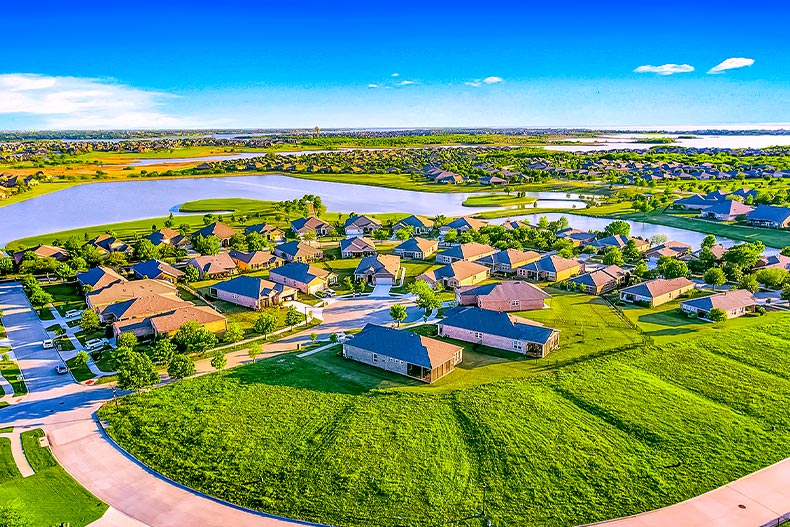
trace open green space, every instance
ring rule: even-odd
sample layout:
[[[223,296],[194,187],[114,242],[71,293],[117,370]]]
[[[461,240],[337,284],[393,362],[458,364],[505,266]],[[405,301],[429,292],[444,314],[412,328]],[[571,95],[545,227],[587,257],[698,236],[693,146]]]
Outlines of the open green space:
[[[82,364],[78,365],[75,357],[74,357],[66,361],[66,363],[77,382],[83,382],[93,378],[94,374],[90,370],[87,365]]]
[[[25,478],[9,469],[0,468],[0,503],[11,503],[29,518],[33,527],[49,527],[53,525],[69,524],[74,527],[85,526],[102,516],[108,507],[92,495],[75,481],[57,464],[48,448],[40,446],[39,439],[44,433],[38,429],[22,433],[22,444],[27,459],[36,473],[32,476]],[[4,443],[8,438],[0,438],[0,467],[7,467]]]
[[[75,283],[60,283],[56,284],[48,284],[43,286],[43,289],[50,294],[53,298],[52,306],[54,306],[62,316],[68,311],[73,309],[84,310],[86,307],[84,295],[80,293]]]
[[[20,370],[16,362],[12,361],[4,361],[0,360],[0,373],[12,386],[14,396],[20,396],[27,393],[27,388]],[[0,355],[5,352],[6,348],[0,348]]]
[[[461,205],[471,207],[503,207],[532,204],[538,199],[530,196],[519,196],[513,193],[489,193],[491,194],[476,195],[467,197]]]
[[[10,479],[17,477],[22,477],[13,458],[11,447],[11,442],[10,438],[0,436],[0,484]]]

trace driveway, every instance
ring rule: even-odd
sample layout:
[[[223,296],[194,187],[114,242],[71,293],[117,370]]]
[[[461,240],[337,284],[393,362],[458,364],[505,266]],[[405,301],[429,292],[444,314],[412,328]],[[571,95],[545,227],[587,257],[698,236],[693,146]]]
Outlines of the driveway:
[[[72,377],[68,375],[58,375],[55,371],[56,366],[62,362],[56,349],[43,349],[42,341],[49,338],[42,323],[39,319],[36,312],[30,304],[20,284],[15,282],[0,284],[0,308],[4,314],[2,320],[7,332],[9,341],[19,365],[23,372],[27,387],[30,392],[42,392],[74,384]]]

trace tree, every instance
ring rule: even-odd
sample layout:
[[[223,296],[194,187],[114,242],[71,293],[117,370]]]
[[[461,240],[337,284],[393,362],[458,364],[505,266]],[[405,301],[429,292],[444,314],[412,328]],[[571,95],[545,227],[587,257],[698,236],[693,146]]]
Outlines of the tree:
[[[188,321],[178,329],[172,338],[173,343],[184,353],[198,353],[203,352],[216,346],[218,340],[216,336],[196,321]]]
[[[786,256],[790,256],[790,246],[785,246],[781,251],[781,255]]]
[[[58,277],[64,280],[70,280],[74,278],[76,273],[68,263],[62,262],[57,267],[55,271]]]
[[[86,366],[89,360],[90,360],[90,356],[88,354],[85,350],[80,350],[77,354],[74,359],[74,364],[79,367]]]
[[[100,320],[98,314],[94,311],[90,309],[87,309],[83,311],[80,321],[80,327],[86,332],[91,332],[99,329],[100,325]]]
[[[630,261],[636,261],[642,259],[642,254],[637,247],[635,239],[629,239],[622,251],[623,256],[625,260]]]
[[[441,300],[433,289],[425,282],[421,280],[417,280],[408,286],[408,291],[416,295],[417,294],[416,305],[425,311],[425,315],[428,316],[433,309],[438,309],[441,305]]]
[[[35,306],[39,308],[51,303],[53,299],[52,295],[43,290],[39,285],[31,290],[29,297],[31,303]]]
[[[254,363],[256,360],[257,356],[261,354],[262,350],[261,346],[258,342],[254,342],[249,345],[248,351],[248,355]]]
[[[117,337],[116,342],[117,347],[125,347],[133,349],[138,345],[138,339],[133,333],[127,332],[121,334]]]
[[[253,231],[247,234],[246,239],[247,250],[252,251],[256,251],[263,250],[266,246],[265,240],[261,234],[257,232]]]
[[[159,381],[159,376],[155,369],[154,365],[150,358],[146,354],[133,351],[132,349],[121,347],[116,350],[115,360],[118,373],[118,387],[123,390],[140,390],[151,386]]]
[[[710,248],[716,245],[717,241],[716,237],[712,234],[707,234],[709,235],[706,235],[702,242],[701,247],[704,248]]]
[[[92,245],[85,245],[81,251],[81,255],[89,266],[95,266],[99,264],[102,259],[102,255],[98,248]]]
[[[790,300],[790,283],[784,285],[781,294],[781,298],[785,300]]]
[[[413,234],[414,229],[410,225],[405,227],[401,228],[396,231],[395,235],[397,240],[403,241],[408,240]]]
[[[255,321],[253,328],[257,333],[261,334],[265,337],[276,329],[278,324],[278,320],[277,316],[271,313],[261,313]]]
[[[126,256],[124,253],[117,251],[109,253],[104,261],[105,265],[116,269],[128,265],[128,261]]]
[[[187,265],[184,269],[184,274],[183,279],[185,283],[191,283],[199,280],[200,276],[199,270],[195,266],[191,265]]]
[[[351,291],[354,296],[356,295],[356,285],[353,280],[354,279],[350,276],[346,276],[344,279],[344,285]]]
[[[727,282],[727,278],[723,270],[716,267],[714,267],[707,270],[704,274],[704,279],[705,283],[712,286],[713,292],[717,286],[723,285]]]
[[[727,318],[727,313],[723,309],[719,308],[712,308],[708,313],[708,319],[714,322],[724,322]]]
[[[133,254],[135,259],[141,261],[145,261],[153,259],[158,259],[160,255],[159,249],[154,245],[152,241],[146,238],[142,238],[136,242],[133,247]]]
[[[318,336],[319,335],[315,332],[311,332],[310,336],[310,340],[313,342],[315,342],[317,340]]]
[[[236,250],[243,251],[248,251],[247,237],[243,234],[237,232],[230,237],[229,243],[231,248]]]
[[[13,258],[9,257],[0,257],[0,274],[7,274],[13,272],[14,266],[14,262]]]
[[[732,264],[741,269],[751,269],[756,264],[765,248],[765,245],[760,241],[749,243],[742,243],[734,246],[727,250],[723,257],[724,261]]]
[[[636,276],[642,277],[648,272],[648,268],[646,262],[642,261],[641,261],[636,264],[632,271],[632,274]]]
[[[196,371],[195,364],[193,360],[187,356],[182,354],[177,354],[168,362],[167,372],[170,378],[176,380],[185,378],[194,375]]]
[[[212,356],[210,363],[212,367],[216,370],[223,370],[227,365],[227,359],[225,355],[222,350],[215,350]]]
[[[203,237],[201,234],[192,239],[194,249],[202,255],[214,255],[219,254],[221,247],[221,242],[219,238],[215,236],[211,236]]]
[[[83,257],[79,256],[73,256],[70,260],[70,265],[75,272],[84,272],[88,270],[88,265],[86,261]]]
[[[687,264],[684,262],[675,258],[663,256],[658,260],[657,269],[664,278],[669,279],[683,277],[688,277],[690,273]]]
[[[0,527],[30,527],[32,524],[31,520],[22,512],[19,509],[13,502],[1,505],[0,506]]]
[[[630,234],[631,228],[630,224],[623,220],[615,220],[609,224],[605,227],[604,231],[607,236],[612,236],[616,235],[629,236]]]
[[[399,304],[395,304],[391,306],[389,311],[390,317],[396,322],[399,328],[401,322],[406,319],[407,313],[405,306]]]
[[[285,314],[285,324],[291,328],[297,324],[302,321],[302,316],[297,310],[294,306],[289,306]]]
[[[231,343],[237,342],[243,339],[244,335],[244,331],[238,323],[233,322],[228,324],[228,327],[224,335],[224,341]]]
[[[779,268],[764,268],[766,269],[761,269],[754,274],[759,283],[769,288],[778,289],[788,282],[788,277],[790,274],[787,270]]]
[[[649,240],[651,246],[656,246],[661,245],[667,242],[668,238],[669,237],[665,234],[658,234],[651,236]]]
[[[603,258],[603,263],[606,265],[617,265],[619,266],[625,264],[624,260],[623,255],[620,249],[616,247],[608,247],[604,253]]]
[[[448,243],[452,243],[455,242],[458,236],[458,233],[456,229],[450,229],[445,233],[444,237],[444,241]]]
[[[754,274],[744,274],[741,278],[738,283],[738,289],[745,289],[753,293],[757,292],[759,289],[759,284]]]
[[[157,341],[151,349],[152,360],[158,363],[168,364],[175,356],[177,352],[177,346],[168,338],[162,338]]]

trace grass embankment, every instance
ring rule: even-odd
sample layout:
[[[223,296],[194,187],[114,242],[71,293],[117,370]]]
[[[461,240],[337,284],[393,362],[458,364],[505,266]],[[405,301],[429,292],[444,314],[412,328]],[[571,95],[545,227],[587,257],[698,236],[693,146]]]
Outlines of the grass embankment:
[[[92,495],[69,476],[56,462],[48,448],[39,446],[39,438],[45,434],[38,429],[22,433],[22,445],[28,461],[36,474],[26,478],[21,477],[10,454],[10,445],[7,438],[0,438],[0,503],[11,503],[28,517],[32,526],[39,527],[67,524],[77,527],[87,525],[102,516],[108,507]]]
[[[720,327],[688,321],[694,333],[666,334],[657,348],[638,344],[617,353],[614,348],[642,339],[642,334],[598,298],[555,292],[551,310],[523,313],[531,318],[552,323],[562,330],[561,347],[542,368],[533,361],[467,348],[465,360],[456,371],[432,386],[420,385],[393,374],[342,359],[330,350],[301,359],[288,355],[123,398],[117,413],[114,406],[104,407],[99,414],[110,421],[112,437],[150,466],[185,484],[236,503],[274,513],[337,525],[382,526],[451,523],[480,511],[483,484],[487,485],[486,508],[496,525],[579,524],[652,509],[695,496],[790,455],[790,418],[784,409],[790,397],[789,354],[781,339],[790,328],[790,318],[777,314],[731,321]],[[646,332],[682,327],[682,316],[663,312],[663,318],[644,321],[641,317],[666,310],[634,309],[632,314]],[[575,327],[586,332],[565,343]]]
[[[462,205],[468,207],[506,207],[511,206],[526,205],[534,203],[538,199],[530,196],[519,196],[514,194],[496,193],[472,196],[465,199]]]

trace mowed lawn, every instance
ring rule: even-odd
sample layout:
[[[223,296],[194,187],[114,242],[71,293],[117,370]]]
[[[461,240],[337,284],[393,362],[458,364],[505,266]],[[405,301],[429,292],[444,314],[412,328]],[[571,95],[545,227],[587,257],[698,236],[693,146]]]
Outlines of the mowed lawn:
[[[486,507],[495,525],[574,525],[640,512],[687,499],[790,456],[790,415],[785,411],[790,397],[790,350],[785,346],[790,317],[774,314],[701,327],[695,332],[645,346],[641,336],[600,298],[553,291],[552,309],[522,314],[561,329],[561,348],[547,357],[547,364],[465,345],[465,363],[432,387],[338,357],[338,347],[301,359],[292,353],[121,399],[120,409],[106,405],[99,414],[110,422],[112,437],[147,464],[182,483],[238,504],[272,513],[341,526],[388,526],[450,524],[479,512],[486,484]],[[642,324],[645,334],[654,330],[655,321]]]
[[[39,445],[39,438],[44,435],[40,428],[22,433],[22,443],[28,461],[35,472],[33,476],[22,478],[17,469],[10,452],[10,443],[8,439],[0,437],[0,503],[13,505],[30,520],[30,525],[34,527],[48,527],[54,525],[69,524],[73,527],[81,527],[89,524],[103,515],[107,508],[105,504],[97,499],[70,477],[68,473],[59,466],[48,449]]]

